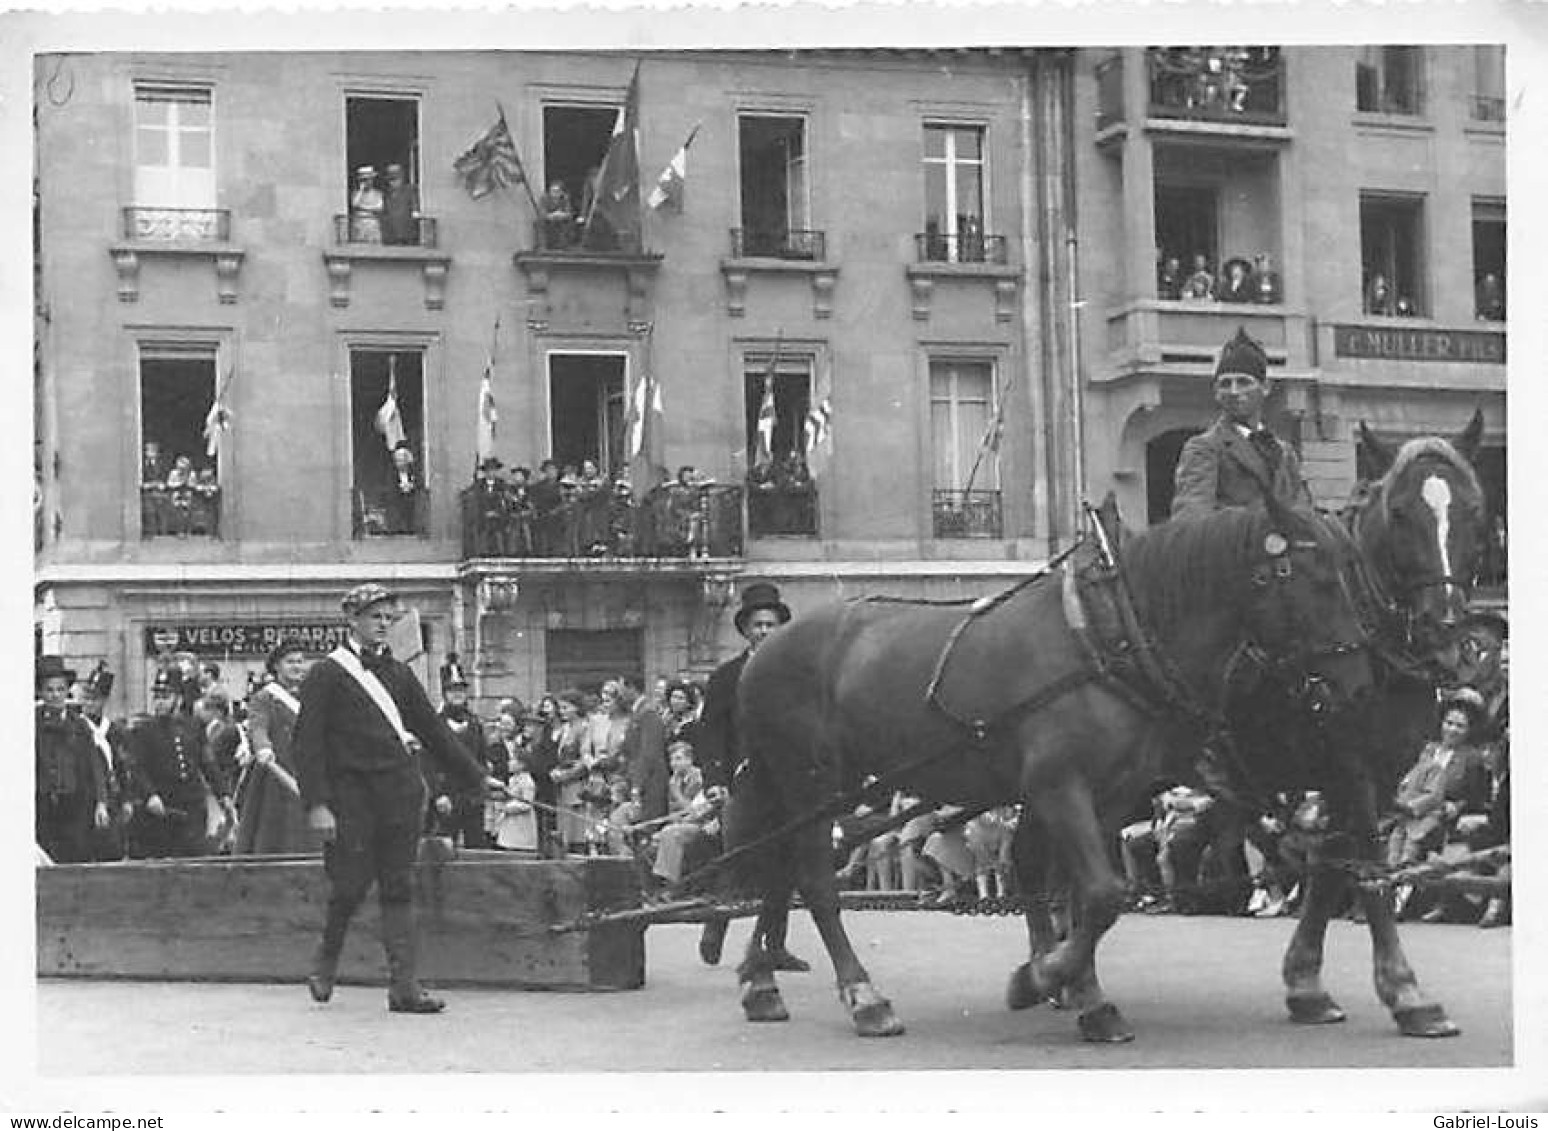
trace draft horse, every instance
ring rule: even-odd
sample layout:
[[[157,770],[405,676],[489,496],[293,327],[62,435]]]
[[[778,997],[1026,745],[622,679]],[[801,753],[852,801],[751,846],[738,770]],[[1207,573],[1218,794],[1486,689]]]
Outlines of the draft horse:
[[[1352,546],[1325,518],[1271,504],[1265,508],[1229,510],[1133,535],[1115,564],[1089,544],[1056,568],[971,609],[872,599],[835,604],[805,614],[765,642],[747,664],[738,691],[745,782],[768,802],[763,831],[743,835],[730,851],[759,850],[765,897],[777,897],[780,879],[800,890],[833,964],[841,998],[860,1036],[897,1035],[904,1028],[856,956],[840,918],[827,823],[807,819],[868,778],[936,802],[980,806],[1020,802],[1046,832],[1072,891],[1069,937],[1028,965],[1027,976],[1042,996],[1068,995],[1088,1040],[1130,1040],[1133,1032],[1098,982],[1097,945],[1119,914],[1125,891],[1108,851],[1119,821],[1161,771],[1167,754],[1219,723],[1226,672],[1250,649],[1317,681],[1343,699],[1363,692],[1370,680],[1364,632],[1344,581]],[[750,1016],[785,1014],[772,968],[744,967],[743,1003]],[[1082,583],[1107,574],[1101,599]]]
[[[1338,835],[1309,873],[1301,915],[1281,965],[1288,1011],[1295,1022],[1318,1024],[1342,1021],[1346,1015],[1321,983],[1323,943],[1329,918],[1346,904],[1356,872],[1380,873],[1383,842],[1378,833],[1379,813],[1436,723],[1436,687],[1461,682],[1457,630],[1466,615],[1486,523],[1484,493],[1471,464],[1483,428],[1482,413],[1477,413],[1455,441],[1436,436],[1417,437],[1394,449],[1380,443],[1361,423],[1360,444],[1379,478],[1360,487],[1343,517],[1358,550],[1351,586],[1372,640],[1373,692],[1334,719],[1314,720],[1275,708],[1261,689],[1229,697],[1227,713],[1241,746],[1275,772],[1268,788],[1327,790]],[[1377,885],[1356,889],[1371,935],[1375,989],[1405,1036],[1442,1037],[1459,1032],[1442,1007],[1424,995],[1401,947],[1391,901]]]

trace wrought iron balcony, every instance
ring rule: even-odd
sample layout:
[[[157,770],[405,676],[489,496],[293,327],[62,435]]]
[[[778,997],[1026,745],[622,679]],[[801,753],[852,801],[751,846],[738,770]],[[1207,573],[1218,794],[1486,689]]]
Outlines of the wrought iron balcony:
[[[731,229],[732,258],[770,258],[794,260],[826,261],[825,231],[816,230],[780,229]]]
[[[748,496],[748,528],[750,537],[788,536],[802,536],[815,537],[818,533],[818,495],[815,485],[795,486],[780,486],[769,483],[761,485],[750,485]]]
[[[435,217],[425,216],[412,217],[410,230],[406,233],[388,232],[388,225],[379,221],[375,224],[351,223],[351,214],[335,214],[333,218],[334,228],[334,242],[339,245],[366,245],[407,246],[434,249],[438,247],[438,225]]]
[[[1280,48],[1257,46],[1210,46],[1202,47],[1151,47],[1146,52],[1149,82],[1149,117],[1282,126],[1287,122],[1284,107],[1284,63]]]
[[[428,491],[420,486],[407,494],[388,487],[373,489],[356,488],[352,495],[352,532],[355,539],[388,536],[412,536],[423,537],[428,534]]]
[[[125,239],[136,241],[190,242],[223,243],[230,239],[230,212],[226,209],[189,209],[135,206],[122,208]]]
[[[644,255],[639,235],[620,234],[601,220],[588,229],[578,220],[538,220],[533,222],[532,248],[534,253],[541,255],[635,257]]]
[[[141,485],[141,538],[146,539],[161,537],[206,537],[219,539],[222,495],[218,485],[193,485],[169,487],[164,482]]]
[[[677,559],[741,557],[742,553],[742,488],[733,486],[704,486],[688,489],[670,485],[655,488],[640,501],[613,491],[574,495],[545,512],[537,509],[526,495],[505,487],[490,488],[473,485],[460,493],[463,558],[468,559],[494,557],[560,559]]]
[[[1005,236],[968,233],[949,235],[932,232],[915,234],[918,262],[987,263],[1004,266],[1007,262],[1007,241]]]
[[[932,512],[935,538],[999,538],[1003,536],[1002,497],[999,490],[934,489],[932,500]]]

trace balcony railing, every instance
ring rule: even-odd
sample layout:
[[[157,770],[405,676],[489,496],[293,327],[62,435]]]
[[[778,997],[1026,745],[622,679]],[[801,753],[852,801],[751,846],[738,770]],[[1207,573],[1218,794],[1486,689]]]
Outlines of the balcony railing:
[[[1001,492],[996,490],[935,489],[932,498],[932,513],[935,538],[1001,538],[1003,530]]]
[[[1005,236],[970,233],[950,235],[928,232],[915,234],[916,252],[919,262],[943,262],[1007,264],[1007,241]]]
[[[221,489],[214,485],[178,487],[158,483],[141,485],[141,538],[201,536],[220,539]]]
[[[354,489],[352,499],[352,532],[355,539],[389,536],[425,536],[428,532],[428,491],[421,486],[406,494],[390,487],[377,489]]]
[[[1284,126],[1286,119],[1283,102],[1284,62],[1278,47],[1242,46],[1213,46],[1205,47],[1155,47],[1147,49],[1151,117]]]
[[[360,222],[348,214],[335,214],[333,218],[335,245],[367,245],[414,246],[434,250],[438,245],[438,226],[435,218],[428,216],[411,217],[408,231],[398,232],[391,225],[381,220]]]
[[[750,537],[788,536],[802,536],[815,537],[818,533],[818,494],[814,484],[801,487],[767,485],[749,487],[748,502],[748,527]]]
[[[791,260],[826,261],[825,231],[816,230],[771,229],[731,229],[732,258],[773,258]]]
[[[599,217],[588,231],[579,219],[563,220],[536,220],[533,225],[533,249],[539,253],[615,256],[637,256],[642,254],[642,245],[638,233],[631,237],[626,233],[622,236]]]
[[[467,487],[460,494],[463,558],[502,557],[615,559],[620,558],[665,558],[676,559],[740,557],[743,551],[741,487],[709,486],[685,489],[669,485],[654,489],[638,502],[625,494],[603,492],[590,497],[576,496],[543,513],[511,491]]]
[[[1115,53],[1100,61],[1095,68],[1098,96],[1097,127],[1099,131],[1123,121],[1125,117],[1125,106],[1123,82],[1123,57],[1121,53]]]
[[[1504,98],[1481,95],[1473,95],[1471,115],[1474,121],[1504,122],[1506,117],[1506,103]]]
[[[205,242],[223,243],[230,239],[230,212],[226,209],[188,209],[136,206],[122,208],[125,239],[138,241]]]

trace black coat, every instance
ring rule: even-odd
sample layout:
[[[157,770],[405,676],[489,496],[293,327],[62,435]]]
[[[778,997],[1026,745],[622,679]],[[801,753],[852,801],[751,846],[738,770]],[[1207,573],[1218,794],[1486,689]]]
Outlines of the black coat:
[[[102,760],[91,733],[82,719],[67,711],[53,711],[38,706],[36,710],[35,793],[39,796],[83,798],[92,804],[108,799]]]
[[[134,800],[142,802],[157,794],[167,806],[193,813],[192,806],[202,805],[206,787],[219,798],[230,798],[232,786],[212,757],[200,724],[194,719],[175,714],[162,716],[139,716],[130,724],[129,748],[134,768]]]
[[[387,718],[353,676],[331,658],[313,664],[299,690],[300,711],[292,739],[302,799],[307,809],[331,803],[335,779],[342,772],[370,773],[396,770],[410,754]],[[411,669],[394,657],[377,674],[401,714],[403,725],[421,744],[430,764],[475,792],[483,784],[484,770],[447,728]]]
[[[696,730],[695,759],[703,772],[706,786],[728,787],[741,757],[738,745],[736,717],[738,685],[751,651],[745,650],[716,669],[707,682],[703,707]]]

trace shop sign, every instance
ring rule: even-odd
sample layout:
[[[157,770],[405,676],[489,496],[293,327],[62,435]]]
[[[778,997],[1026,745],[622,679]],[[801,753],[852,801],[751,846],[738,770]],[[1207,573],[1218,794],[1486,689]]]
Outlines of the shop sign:
[[[259,621],[255,622],[207,622],[151,625],[145,628],[144,637],[147,656],[182,651],[204,656],[265,656],[283,639],[290,636],[300,637],[317,654],[329,652],[344,641],[348,631],[347,625],[336,622]]]
[[[1334,328],[1335,356],[1351,358],[1427,362],[1472,362],[1502,364],[1506,361],[1506,335],[1501,332],[1466,330],[1429,330],[1386,328],[1377,326],[1336,324]]]

